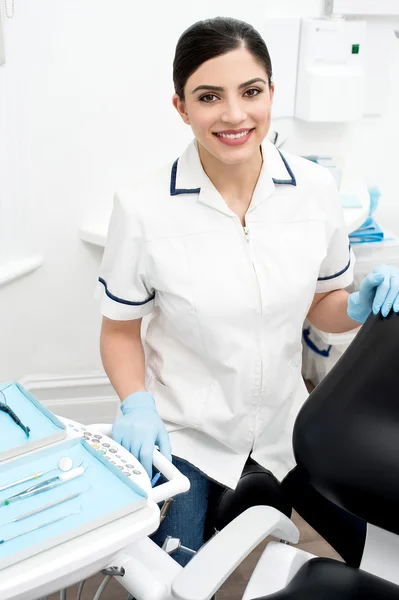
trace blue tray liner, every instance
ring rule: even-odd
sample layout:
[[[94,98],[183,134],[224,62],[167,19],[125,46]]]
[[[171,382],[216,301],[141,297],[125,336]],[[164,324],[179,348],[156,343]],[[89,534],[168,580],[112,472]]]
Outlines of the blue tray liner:
[[[16,447],[52,436],[66,429],[65,425],[19,384],[15,382],[0,384],[0,389],[3,390],[8,405],[17,415],[21,419],[22,423],[31,429],[29,438],[24,432],[13,420],[8,414],[0,411],[0,452],[4,452]],[[4,397],[0,393],[0,401],[4,403]]]
[[[55,467],[63,456],[72,457],[75,468],[82,463],[87,469],[83,475],[56,488],[30,498],[24,499],[0,508],[0,539],[25,531],[34,526],[82,508],[81,512],[51,525],[0,545],[0,569],[2,560],[31,547],[34,555],[34,546],[52,539],[56,541],[57,537],[75,528],[83,528],[85,532],[91,530],[90,523],[125,508],[125,515],[135,510],[135,504],[142,504],[147,495],[144,491],[82,439],[74,439],[54,445],[38,452],[21,457],[0,466],[0,486],[40,471],[46,471]],[[9,523],[13,518],[79,491],[88,490],[77,498],[17,523]],[[52,472],[30,482],[22,484],[0,493],[0,501],[38,482],[53,476]],[[56,469],[53,474],[61,473]]]

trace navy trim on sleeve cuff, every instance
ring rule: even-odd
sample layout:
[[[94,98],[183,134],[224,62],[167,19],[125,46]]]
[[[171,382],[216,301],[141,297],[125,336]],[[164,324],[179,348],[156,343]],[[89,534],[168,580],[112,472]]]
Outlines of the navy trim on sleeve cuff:
[[[345,268],[338,272],[332,275],[325,277],[318,277],[318,281],[324,281],[333,279],[340,276],[341,275],[347,271],[350,266],[351,262],[351,259],[349,255],[349,260],[347,266],[346,264]],[[350,253],[350,248],[349,251]]]
[[[141,302],[137,302],[125,300],[117,297],[110,292],[109,292],[106,281],[100,277],[98,278],[99,282],[104,286],[106,295],[111,299],[122,304],[134,306],[138,306],[143,305],[149,302],[155,298],[155,293],[150,297],[146,300]]]

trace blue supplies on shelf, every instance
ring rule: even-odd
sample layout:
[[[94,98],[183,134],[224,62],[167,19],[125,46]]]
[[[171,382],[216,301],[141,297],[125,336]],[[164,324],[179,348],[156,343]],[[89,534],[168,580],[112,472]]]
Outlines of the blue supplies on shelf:
[[[384,239],[384,233],[381,227],[376,222],[373,217],[373,215],[377,207],[380,196],[379,188],[373,187],[369,188],[370,204],[369,215],[363,224],[349,235],[350,243],[354,245],[356,244],[380,242]]]
[[[339,193],[340,197],[341,205],[344,208],[362,208],[362,202],[360,196],[356,194]]]
[[[349,237],[351,244],[357,244],[375,242],[381,242],[384,238],[384,233],[380,226],[375,222],[375,220],[369,217],[366,220],[363,225],[349,235]]]

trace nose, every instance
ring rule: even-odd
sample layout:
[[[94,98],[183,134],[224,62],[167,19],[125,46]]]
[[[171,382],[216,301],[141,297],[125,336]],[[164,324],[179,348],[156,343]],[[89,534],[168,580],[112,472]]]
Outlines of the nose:
[[[221,116],[221,121],[224,123],[228,123],[234,125],[241,123],[246,120],[246,113],[242,104],[237,98],[233,100],[226,100],[223,112]]]

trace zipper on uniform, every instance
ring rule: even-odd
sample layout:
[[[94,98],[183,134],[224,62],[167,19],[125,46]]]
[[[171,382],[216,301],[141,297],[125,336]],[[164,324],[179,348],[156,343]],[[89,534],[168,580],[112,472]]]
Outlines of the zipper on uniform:
[[[263,311],[261,290],[257,273],[254,260],[252,244],[249,247],[249,251],[250,259],[253,268],[258,289],[260,308],[261,322],[263,319]],[[263,377],[263,366],[262,351],[261,347],[260,366],[260,382],[259,389],[260,387],[259,394],[260,394],[259,401],[262,393]],[[250,233],[248,227],[245,225],[243,228],[245,239],[247,244],[251,243],[250,242]]]

